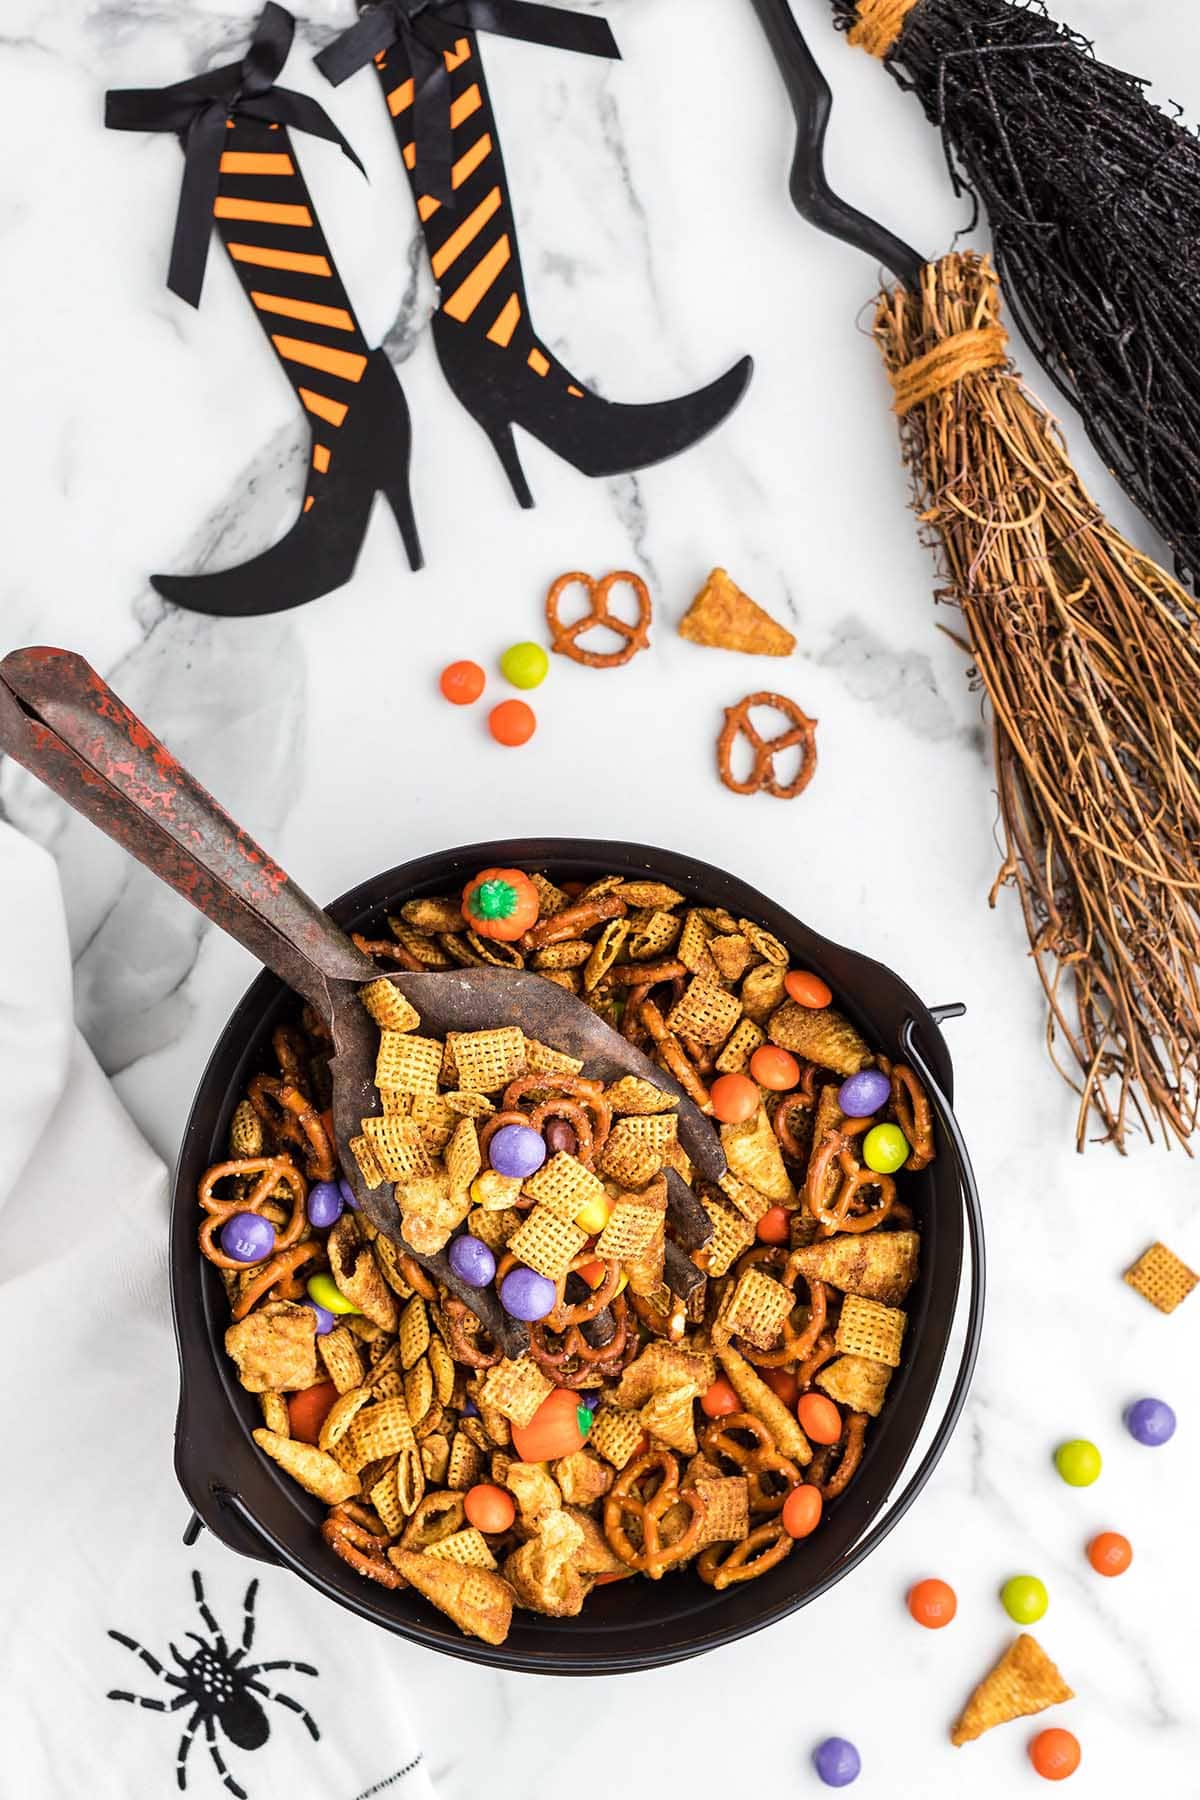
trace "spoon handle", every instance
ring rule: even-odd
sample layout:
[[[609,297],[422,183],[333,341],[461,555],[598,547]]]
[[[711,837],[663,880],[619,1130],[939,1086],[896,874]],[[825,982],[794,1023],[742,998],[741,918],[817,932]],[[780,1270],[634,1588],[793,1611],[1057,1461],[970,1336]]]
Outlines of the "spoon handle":
[[[799,132],[788,186],[795,209],[820,230],[860,249],[887,268],[903,286],[916,290],[924,263],[918,253],[876,221],[841,199],[829,186],[824,167],[824,144],[832,103],[832,92],[796,21],[789,0],[752,0],[791,100]]]
[[[59,648],[24,648],[0,661],[0,747],[235,939],[328,1017],[331,1004],[329,981],[370,981],[378,972],[340,929],[219,806],[81,657]]]

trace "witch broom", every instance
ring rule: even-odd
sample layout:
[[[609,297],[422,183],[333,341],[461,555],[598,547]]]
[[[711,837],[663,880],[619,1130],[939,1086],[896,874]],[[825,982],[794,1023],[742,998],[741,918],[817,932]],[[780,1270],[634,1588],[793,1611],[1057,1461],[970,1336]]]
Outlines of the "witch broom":
[[[1082,1150],[1092,1114],[1120,1150],[1136,1123],[1185,1143],[1196,1124],[1200,1066],[1200,773],[1200,608],[1175,580],[1126,542],[1097,509],[1068,459],[1058,427],[1014,374],[999,313],[999,284],[986,258],[954,253],[932,264],[830,192],[821,157],[832,96],[784,0],[753,0],[791,97],[800,134],[789,187],[797,210],[822,229],[868,252],[897,278],[877,301],[873,331],[891,381],[916,510],[938,555],[946,598],[961,608],[976,672],[993,706],[996,772],[1006,853],[991,899],[1006,883],[1016,887],[1048,1005],[1047,1038],[1052,1058],[1080,1095],[1076,1146]]]

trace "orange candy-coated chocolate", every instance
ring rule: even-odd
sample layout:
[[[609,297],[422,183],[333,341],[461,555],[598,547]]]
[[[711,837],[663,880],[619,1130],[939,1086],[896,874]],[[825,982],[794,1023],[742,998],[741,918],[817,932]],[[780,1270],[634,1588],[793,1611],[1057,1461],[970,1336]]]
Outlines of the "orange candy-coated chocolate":
[[[506,747],[520,747],[531,739],[537,728],[537,719],[531,707],[522,700],[510,699],[497,704],[489,715],[489,729],[496,742]]]
[[[443,696],[454,705],[464,706],[475,703],[483,693],[486,683],[486,677],[483,669],[473,661],[463,660],[448,665],[443,671],[440,678],[440,686]]]
[[[1029,1755],[1035,1771],[1045,1779],[1058,1781],[1067,1778],[1078,1769],[1082,1757],[1078,1741],[1072,1733],[1060,1727],[1053,1727],[1038,1733],[1029,1744]]]
[[[957,1613],[957,1598],[953,1589],[944,1580],[929,1578],[916,1583],[907,1596],[908,1611],[917,1623],[928,1629],[940,1629],[951,1623]]]
[[[788,995],[796,1004],[813,1009],[820,1009],[830,1005],[833,997],[831,988],[819,977],[810,971],[793,970],[785,978],[785,988]]]
[[[797,1406],[797,1417],[802,1429],[811,1441],[819,1445],[831,1445],[837,1442],[841,1436],[842,1422],[840,1413],[833,1401],[823,1394],[811,1392],[801,1396]]]
[[[338,1391],[333,1381],[325,1381],[286,1396],[290,1434],[294,1440],[314,1445],[318,1442],[320,1431],[326,1417],[338,1397]]]
[[[769,1208],[756,1223],[756,1236],[761,1243],[773,1245],[783,1245],[789,1243],[790,1231],[790,1215],[782,1205]]]
[[[469,1523],[484,1534],[500,1534],[511,1528],[515,1518],[515,1501],[507,1490],[493,1484],[481,1483],[470,1488],[464,1496],[464,1512]]]
[[[586,1432],[580,1429],[578,1418],[580,1408],[579,1395],[569,1389],[557,1388],[547,1396],[526,1426],[512,1425],[512,1440],[518,1456],[522,1462],[543,1462],[567,1456],[582,1448],[586,1440]]]
[[[786,1497],[781,1514],[781,1522],[788,1535],[796,1539],[808,1536],[818,1527],[823,1509],[823,1499],[819,1489],[809,1484],[803,1484],[793,1488]]]
[[[701,1408],[707,1417],[714,1419],[738,1412],[741,1408],[741,1403],[735,1391],[729,1382],[719,1377],[700,1397]]]
[[[787,1051],[772,1045],[762,1045],[752,1055],[749,1065],[750,1074],[759,1085],[773,1091],[784,1092],[795,1088],[800,1081],[801,1071],[797,1059]]]
[[[713,1112],[719,1122],[729,1124],[743,1123],[754,1116],[760,1104],[760,1094],[756,1083],[739,1072],[720,1076],[711,1086],[710,1095]]]
[[[767,1384],[789,1410],[796,1406],[799,1393],[798,1377],[790,1370],[785,1368],[763,1370]]]
[[[1096,1572],[1107,1577],[1117,1576],[1127,1571],[1133,1559],[1133,1551],[1128,1539],[1116,1532],[1108,1531],[1099,1534],[1090,1541],[1087,1547],[1088,1560]]]

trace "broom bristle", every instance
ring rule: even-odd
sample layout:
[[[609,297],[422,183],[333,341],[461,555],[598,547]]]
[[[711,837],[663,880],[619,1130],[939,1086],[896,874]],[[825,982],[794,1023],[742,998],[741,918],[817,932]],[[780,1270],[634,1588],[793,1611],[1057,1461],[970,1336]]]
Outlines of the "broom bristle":
[[[874,333],[897,392],[905,457],[914,482],[914,504],[938,551],[949,598],[964,612],[975,668],[994,709],[997,775],[1006,854],[996,886],[1015,885],[1049,1006],[1047,1033],[1052,1055],[1081,1095],[1077,1140],[1082,1149],[1091,1112],[1120,1149],[1137,1119],[1185,1142],[1196,1124],[1200,1056],[1200,813],[1200,607],[1170,576],[1126,542],[1094,505],[1069,461],[1057,426],[993,350],[999,320],[999,284],[986,258],[953,254],[926,269],[920,296],[899,289],[880,295]],[[1076,1066],[1063,1069],[1063,1045]]]
[[[1096,450],[1174,551],[1181,578],[1195,582],[1200,569],[1200,366],[1194,343],[1200,296],[1200,140],[1148,101],[1142,80],[1097,61],[1086,39],[1050,18],[1039,0],[923,0],[909,7],[892,0],[832,0],[837,23],[884,60],[899,84],[916,92],[928,118],[941,129],[951,174],[985,208],[992,229],[996,262],[1012,314],[1038,361],[1079,412]]]

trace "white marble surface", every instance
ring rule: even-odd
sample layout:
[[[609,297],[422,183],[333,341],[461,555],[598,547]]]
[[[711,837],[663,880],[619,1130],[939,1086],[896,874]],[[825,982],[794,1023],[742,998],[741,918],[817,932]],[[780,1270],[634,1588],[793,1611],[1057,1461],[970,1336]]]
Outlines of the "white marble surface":
[[[528,440],[521,445],[541,508],[519,513],[481,435],[444,389],[425,327],[433,295],[383,110],[369,77],[322,97],[369,165],[369,186],[329,147],[302,139],[300,152],[356,306],[398,360],[416,423],[416,499],[430,567],[410,576],[389,517],[377,515],[352,587],[271,621],[211,621],[166,607],[146,585],[147,571],[232,562],[272,541],[289,521],[301,481],[302,425],[219,248],[196,315],[162,285],[181,163],[168,139],[106,135],[99,125],[104,87],[165,82],[238,53],[253,8],[211,0],[6,0],[0,25],[0,82],[10,147],[0,166],[6,534],[0,585],[4,645],[51,641],[80,649],[311,892],[326,898],[407,855],[495,834],[588,832],[668,844],[738,869],[806,918],[897,967],[928,1000],[965,999],[971,1014],[951,1030],[963,1112],[990,1221],[991,1292],[986,1341],[968,1414],[929,1491],[875,1558],[821,1602],[768,1634],[677,1670],[585,1685],[499,1677],[379,1641],[406,1668],[446,1800],[618,1789],[629,1794],[815,1793],[809,1747],[830,1731],[856,1738],[865,1758],[860,1791],[901,1800],[1033,1792],[1022,1724],[953,1752],[945,1729],[966,1691],[1009,1634],[994,1591],[1009,1572],[1040,1572],[1054,1597],[1040,1634],[1080,1696],[1058,1715],[1084,1742],[1079,1795],[1200,1795],[1195,1639],[1198,1299],[1163,1320],[1120,1284],[1119,1271],[1156,1235],[1200,1261],[1195,1167],[1161,1149],[1073,1153],[1073,1099],[1047,1068],[1037,987],[1012,901],[989,914],[995,804],[979,704],[930,606],[931,567],[912,530],[882,375],[860,327],[875,271],[794,218],[785,199],[791,123],[750,6],[731,0],[607,0],[626,61],[611,66],[499,42],[486,46],[539,330],[577,372],[617,398],[660,398],[753,351],[759,373],[740,412],[700,450],[637,478],[590,484]],[[58,854],[72,911],[81,1022],[138,1122],[169,1157],[213,1035],[251,973],[247,958],[6,766],[0,791],[7,814]],[[562,567],[640,567],[659,601],[655,650],[617,676],[557,665],[537,700],[542,729],[526,751],[502,754],[487,741],[482,712],[452,713],[435,694],[440,666],[538,632],[540,596]],[[828,29],[826,0],[797,5],[838,92],[829,155],[836,184],[933,252],[963,219],[917,106]],[[776,681],[821,719],[821,776],[796,806],[729,796],[710,772],[721,704]],[[1070,0],[1108,59],[1148,72],[1200,119],[1200,12],[1180,0]],[[683,645],[670,626],[715,561],[794,626],[801,644],[792,666],[760,665]],[[1169,1450],[1139,1451],[1119,1425],[1123,1402],[1147,1390],[1174,1400],[1182,1428]],[[920,1633],[902,1609],[909,1581],[935,1571],[958,1587],[961,1615],[944,1635]],[[286,82],[322,92],[307,58],[351,15],[348,0],[309,0]],[[1102,1484],[1082,1494],[1060,1485],[1048,1462],[1055,1441],[1092,1435],[1108,1454]],[[1138,1560],[1119,1584],[1090,1574],[1082,1545],[1102,1525],[1126,1530]],[[1076,457],[1128,531],[1146,538],[1074,429]]]

